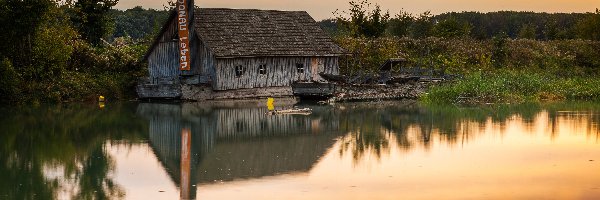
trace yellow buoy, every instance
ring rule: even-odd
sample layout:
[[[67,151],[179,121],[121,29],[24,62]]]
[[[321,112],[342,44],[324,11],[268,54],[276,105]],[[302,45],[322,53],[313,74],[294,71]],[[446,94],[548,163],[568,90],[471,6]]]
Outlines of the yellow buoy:
[[[269,111],[273,111],[275,109],[274,106],[274,98],[268,98],[267,102],[267,106]]]

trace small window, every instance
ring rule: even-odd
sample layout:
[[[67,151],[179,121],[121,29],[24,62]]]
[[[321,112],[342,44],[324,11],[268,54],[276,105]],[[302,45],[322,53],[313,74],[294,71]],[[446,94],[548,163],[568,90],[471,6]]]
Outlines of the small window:
[[[301,74],[304,73],[304,65],[302,64],[298,64],[300,63],[296,64],[297,69],[297,73]]]
[[[246,70],[245,66],[239,65],[235,67],[235,71],[236,77],[240,77],[244,75],[246,71]]]
[[[266,65],[259,65],[258,72],[260,75],[266,75]]]

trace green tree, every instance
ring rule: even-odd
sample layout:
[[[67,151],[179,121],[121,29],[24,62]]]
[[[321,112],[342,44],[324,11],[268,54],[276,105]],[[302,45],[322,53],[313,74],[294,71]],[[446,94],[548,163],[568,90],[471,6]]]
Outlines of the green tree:
[[[434,26],[433,31],[434,35],[438,37],[449,38],[468,36],[470,34],[472,27],[468,22],[460,22],[454,17],[450,17],[438,23]]]
[[[411,37],[416,38],[423,38],[431,36],[431,34],[433,30],[434,25],[433,24],[433,15],[429,12],[431,11],[428,11],[421,14],[416,18],[414,22],[410,28],[410,33]]]
[[[339,33],[337,22],[337,20],[335,19],[325,19],[318,22],[318,23],[321,29],[333,36],[338,35]]]
[[[579,37],[583,39],[596,40],[600,40],[600,10],[596,8],[596,12],[591,14],[582,20],[577,23],[577,25],[576,25]]]
[[[17,99],[38,99],[53,92],[54,87],[60,82],[72,50],[71,44],[77,37],[77,33],[71,28],[68,16],[60,6],[54,0],[34,0],[28,1],[8,0],[0,2],[0,22],[3,27],[10,27],[1,33],[3,41],[0,45],[0,57],[6,58],[3,70],[8,74],[3,77],[4,81],[27,83],[19,86],[18,90],[11,88],[10,84],[1,86],[5,92],[9,93],[17,91],[21,95],[13,94],[11,98],[2,98],[1,101],[9,101]],[[53,94],[57,97],[62,96],[58,93]]]
[[[557,22],[554,20],[550,20],[544,25],[543,34],[545,39],[548,40],[565,39],[564,31],[559,30],[559,28]]]
[[[536,30],[536,26],[532,24],[524,24],[520,29],[518,34],[518,38],[525,39],[536,39],[537,37]]]
[[[409,35],[409,29],[413,23],[414,19],[414,18],[410,13],[403,11],[402,11],[398,14],[397,14],[395,18],[391,19],[390,18],[388,30],[389,34],[393,36],[404,37]]]
[[[71,19],[74,25],[85,40],[94,45],[99,45],[104,37],[112,33],[114,25],[113,18],[108,15],[111,8],[117,4],[119,0],[79,0],[73,4],[73,15]]]
[[[4,27],[4,30],[0,31],[0,39],[3,39],[0,43],[0,56],[4,56],[10,60],[15,68],[19,71],[22,66],[27,66],[33,64],[31,58],[33,47],[34,39],[39,28],[47,19],[46,15],[56,6],[54,2],[49,0],[29,0],[25,1],[19,0],[2,0],[0,3],[0,27]]]
[[[341,16],[341,13],[337,18],[337,22],[340,27],[354,37],[367,37],[374,38],[382,36],[385,32],[389,19],[389,13],[383,13],[379,5],[375,5],[375,7],[373,10],[369,10],[371,4],[367,0],[363,0],[359,2],[353,1],[348,2],[351,6],[348,12],[343,12],[351,16],[348,18]]]

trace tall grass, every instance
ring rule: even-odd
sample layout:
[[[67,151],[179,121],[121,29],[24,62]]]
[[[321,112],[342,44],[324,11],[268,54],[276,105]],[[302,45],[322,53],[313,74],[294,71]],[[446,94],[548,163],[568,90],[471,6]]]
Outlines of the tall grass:
[[[469,74],[463,79],[434,86],[421,98],[424,102],[435,103],[481,104],[492,103],[513,103],[536,102],[571,100],[588,100],[595,101],[600,100],[600,79],[593,77],[563,77],[547,73],[501,70],[490,73],[478,72]]]

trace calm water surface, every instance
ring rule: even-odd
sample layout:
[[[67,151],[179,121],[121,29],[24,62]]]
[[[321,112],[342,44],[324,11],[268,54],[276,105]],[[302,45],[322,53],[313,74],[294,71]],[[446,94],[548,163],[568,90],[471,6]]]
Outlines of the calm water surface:
[[[350,103],[323,106],[306,104],[300,106],[314,108],[314,113],[308,116],[298,115],[268,116],[262,103],[236,102],[208,104],[109,103],[101,109],[98,105],[75,104],[26,108],[0,108],[0,199],[284,199],[288,200],[299,199],[600,199],[600,104],[583,103],[537,104],[472,108],[425,106],[407,102]]]

